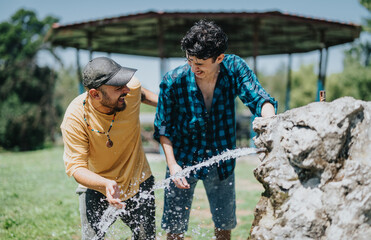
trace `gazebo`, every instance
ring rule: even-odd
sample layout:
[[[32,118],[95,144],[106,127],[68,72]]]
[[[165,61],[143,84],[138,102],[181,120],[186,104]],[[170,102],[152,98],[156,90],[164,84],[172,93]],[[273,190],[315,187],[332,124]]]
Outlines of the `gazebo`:
[[[54,24],[44,40],[49,42],[54,46],[77,48],[77,62],[79,67],[79,50],[83,49],[92,52],[96,51],[110,53],[116,53],[145,56],[161,57],[161,74],[165,71],[163,61],[168,58],[185,57],[180,49],[180,40],[189,28],[199,19],[205,19],[212,20],[220,26],[227,33],[229,40],[228,53],[234,53],[242,57],[254,57],[254,70],[257,71],[256,58],[262,55],[288,54],[289,58],[287,89],[286,94],[286,108],[288,108],[291,82],[290,78],[292,54],[319,50],[318,92],[324,89],[328,55],[328,48],[337,45],[352,42],[360,36],[361,26],[353,24],[295,15],[277,11],[263,12],[149,12],[133,14],[63,25]]]

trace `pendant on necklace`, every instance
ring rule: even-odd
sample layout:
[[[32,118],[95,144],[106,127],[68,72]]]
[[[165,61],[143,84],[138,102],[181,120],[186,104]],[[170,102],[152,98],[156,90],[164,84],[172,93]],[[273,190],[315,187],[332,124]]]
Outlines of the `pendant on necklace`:
[[[106,145],[109,149],[110,148],[113,146],[113,143],[111,139],[108,139],[106,143]]]

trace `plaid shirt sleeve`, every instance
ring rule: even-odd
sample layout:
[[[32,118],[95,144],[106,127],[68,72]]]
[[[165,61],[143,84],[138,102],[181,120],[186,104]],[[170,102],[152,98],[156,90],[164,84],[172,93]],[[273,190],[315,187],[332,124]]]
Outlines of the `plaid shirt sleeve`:
[[[236,71],[237,79],[238,95],[242,102],[246,105],[255,116],[261,116],[262,105],[266,102],[270,102],[274,107],[277,114],[277,103],[264,89],[259,82],[255,74],[254,73],[245,62],[244,60],[237,56],[235,56],[235,60],[234,65]]]
[[[174,105],[171,96],[170,91],[170,87],[168,86],[168,82],[165,75],[163,80],[160,85],[160,91],[158,101],[154,123],[154,136],[155,140],[160,141],[160,136],[165,136],[171,140],[172,142],[171,127],[172,129],[171,118],[172,109]]]

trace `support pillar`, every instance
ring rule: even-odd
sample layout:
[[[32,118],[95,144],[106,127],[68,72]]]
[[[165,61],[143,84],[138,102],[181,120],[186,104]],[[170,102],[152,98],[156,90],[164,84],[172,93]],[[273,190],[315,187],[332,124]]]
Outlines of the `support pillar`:
[[[291,85],[291,81],[292,59],[292,55],[290,52],[289,54],[287,74],[287,82],[286,93],[285,106],[285,110],[291,109],[290,108],[290,103]]]
[[[92,32],[88,32],[87,36],[89,55],[89,61],[92,60],[93,51],[92,44],[92,39],[93,37]]]
[[[325,90],[325,84],[326,74],[328,62],[328,48],[321,48],[320,51],[320,57],[318,73],[317,89],[316,96],[316,101],[319,101],[320,99],[320,92]]]
[[[79,92],[80,94],[83,93],[85,91],[82,81],[83,81],[82,76],[81,66],[80,61],[80,49],[78,48],[76,48],[76,61],[77,69],[78,85]]]

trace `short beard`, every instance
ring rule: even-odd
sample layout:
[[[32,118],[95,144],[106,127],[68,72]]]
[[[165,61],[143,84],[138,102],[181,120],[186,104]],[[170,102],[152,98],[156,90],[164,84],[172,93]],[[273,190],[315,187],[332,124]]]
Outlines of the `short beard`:
[[[117,105],[117,101],[116,104],[111,102],[110,100],[111,100],[106,92],[102,89],[100,89],[101,92],[103,97],[101,103],[104,107],[110,108],[112,109],[112,113],[117,112],[123,111],[125,110],[127,105],[126,104],[126,99],[123,103],[123,106],[119,107]]]

